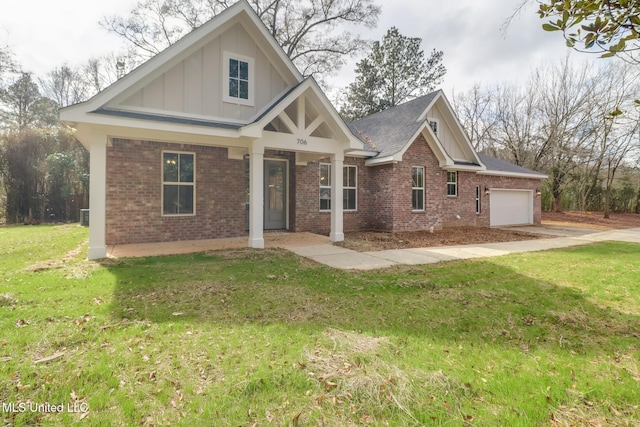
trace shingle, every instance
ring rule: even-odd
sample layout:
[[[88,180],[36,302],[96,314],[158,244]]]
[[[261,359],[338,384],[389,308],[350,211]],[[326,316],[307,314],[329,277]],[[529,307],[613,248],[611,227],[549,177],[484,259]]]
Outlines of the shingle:
[[[424,125],[424,121],[417,121],[420,116],[434,99],[438,92],[436,91],[399,105],[349,123],[347,124],[354,134],[364,142],[373,146],[379,153],[377,157],[385,157],[390,156],[402,150],[411,140],[420,128]]]
[[[481,153],[477,153],[480,159],[485,165],[489,171],[503,172],[508,173],[517,173],[539,175],[542,177],[546,176],[539,172],[526,168],[501,160],[485,155]]]

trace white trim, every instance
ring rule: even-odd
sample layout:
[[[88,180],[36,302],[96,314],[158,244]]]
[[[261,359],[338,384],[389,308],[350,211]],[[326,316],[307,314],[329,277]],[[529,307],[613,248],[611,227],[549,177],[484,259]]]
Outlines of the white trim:
[[[160,170],[161,176],[161,202],[160,206],[161,210],[161,217],[165,218],[182,217],[192,217],[196,216],[196,173],[196,153],[187,151],[165,150],[161,150],[161,166]],[[193,186],[193,213],[164,214],[164,185]],[[193,183],[183,183],[179,181],[175,182],[169,181],[164,181],[164,156],[166,153],[178,155],[178,165],[181,154],[189,155],[193,155]],[[178,178],[179,180],[179,169],[178,171]]]
[[[343,226],[344,222],[342,190],[343,182],[343,165],[344,157],[342,153],[336,153],[331,156],[331,169],[332,195],[340,195],[340,197],[332,198],[330,220],[330,240],[333,242],[339,242],[344,240],[344,233]]]
[[[106,134],[91,134],[88,139],[91,153],[90,158],[90,188],[91,190],[89,202],[90,213],[89,234],[88,259],[91,260],[105,258],[107,253],[106,246],[106,205],[107,201],[106,194],[107,172],[106,164],[107,148],[109,140]]]
[[[356,184],[355,187],[350,187],[342,186],[343,191],[346,189],[351,189],[355,190],[356,205],[355,209],[346,209],[343,205],[343,212],[358,212],[358,169],[357,165],[345,164],[343,162],[343,180],[344,178],[344,169],[350,167],[355,168],[356,172],[355,173]],[[322,174],[321,170],[322,166],[328,166],[329,185],[319,185],[319,190],[327,188],[332,189],[332,163],[320,162],[318,168],[319,173],[318,175],[319,183],[321,178]],[[329,209],[324,209],[320,208],[320,191],[319,191],[318,198],[319,208],[319,212],[330,212],[333,205],[333,192],[331,192],[330,206]],[[345,197],[342,195],[341,200]]]
[[[456,170],[448,170],[447,173],[447,178],[446,191],[447,197],[458,197],[458,184],[459,180],[458,171]],[[455,187],[455,194],[449,194],[449,187],[452,183]],[[455,174],[455,181],[450,181],[449,178],[449,174]]]
[[[348,187],[343,185],[343,190],[351,190],[351,189],[355,190],[355,209],[348,209],[343,205],[343,212],[358,212],[358,170],[357,165],[343,164],[343,180],[344,178],[344,168],[355,168],[355,186]],[[344,194],[343,197],[344,200]]]
[[[320,204],[321,190],[329,188],[330,191],[332,187],[331,174],[331,163],[321,162],[318,167],[318,179],[319,185],[318,202],[319,212],[330,212],[332,203],[331,202],[333,198],[333,194],[331,193],[331,197],[329,200],[330,204],[328,209],[325,208],[323,209]],[[321,182],[322,174],[322,166],[327,166],[328,183],[323,186]]]
[[[227,51],[223,51],[222,67],[223,89],[222,98],[223,102],[240,105],[255,106],[255,59],[250,57]],[[229,80],[231,77],[229,74],[229,61],[231,60],[247,63],[248,69],[248,98],[233,97],[229,95]]]

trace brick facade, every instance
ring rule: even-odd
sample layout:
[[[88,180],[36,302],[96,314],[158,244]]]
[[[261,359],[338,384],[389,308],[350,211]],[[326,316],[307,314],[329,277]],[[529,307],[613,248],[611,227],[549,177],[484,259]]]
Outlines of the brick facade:
[[[227,159],[227,148],[196,146],[192,145],[113,139],[111,146],[107,148],[106,217],[106,241],[107,245],[233,237],[245,234],[246,226],[246,194],[245,163],[241,160]],[[195,153],[195,215],[183,216],[162,216],[162,154],[163,150]]]
[[[107,150],[107,182],[106,241],[108,245],[121,244],[247,236],[247,212],[248,160],[228,159],[227,148],[115,139]],[[438,161],[422,136],[418,136],[404,154],[402,162],[377,166],[365,166],[365,159],[349,157],[345,158],[344,164],[357,166],[357,211],[344,212],[344,232],[373,229],[395,231],[439,229],[446,226],[467,225],[485,227],[489,226],[489,196],[485,194],[485,187],[535,190],[540,187],[541,180],[483,175],[462,171],[458,172],[458,195],[453,197],[447,195],[447,172],[439,167]],[[296,165],[294,152],[265,150],[265,159],[284,159],[288,161],[288,230],[293,231],[307,231],[327,235],[330,230],[330,213],[319,210],[319,163],[329,163],[329,159],[304,165]],[[196,176],[195,189],[195,215],[183,216],[162,216],[162,154],[164,150],[195,153]],[[425,211],[412,211],[412,170],[413,166],[423,166],[425,170]],[[534,197],[534,223],[540,224],[541,197]],[[481,212],[476,214],[476,187],[480,188]]]

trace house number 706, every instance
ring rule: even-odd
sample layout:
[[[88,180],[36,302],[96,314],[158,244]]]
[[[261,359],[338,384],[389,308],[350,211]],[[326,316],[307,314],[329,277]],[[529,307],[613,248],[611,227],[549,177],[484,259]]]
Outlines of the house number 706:
[[[307,145],[307,140],[305,139],[299,139],[301,138],[297,139],[297,144],[302,145]]]

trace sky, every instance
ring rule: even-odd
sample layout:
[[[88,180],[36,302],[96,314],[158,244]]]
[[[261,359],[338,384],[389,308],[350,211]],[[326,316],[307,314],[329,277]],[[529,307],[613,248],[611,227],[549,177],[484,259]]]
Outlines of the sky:
[[[467,90],[476,83],[491,85],[506,82],[523,83],[534,68],[544,64],[560,62],[570,51],[559,33],[547,33],[541,29],[542,21],[535,12],[535,2],[515,18],[505,33],[502,29],[503,23],[514,11],[521,0],[376,0],[383,10],[375,30],[361,28],[362,34],[373,40],[380,40],[390,26],[396,26],[402,35],[423,38],[422,47],[427,57],[433,48],[444,51],[444,61],[447,71],[441,88],[449,95]],[[32,72],[37,76],[43,76],[52,69],[65,63],[72,65],[83,64],[90,58],[116,51],[123,43],[118,36],[109,33],[98,24],[104,15],[125,15],[134,4],[134,0],[89,1],[85,0],[29,0],[4,4],[0,16],[0,46],[8,46],[23,69]],[[353,82],[355,61],[351,61],[339,74],[328,79],[336,89]]]

